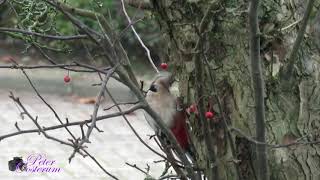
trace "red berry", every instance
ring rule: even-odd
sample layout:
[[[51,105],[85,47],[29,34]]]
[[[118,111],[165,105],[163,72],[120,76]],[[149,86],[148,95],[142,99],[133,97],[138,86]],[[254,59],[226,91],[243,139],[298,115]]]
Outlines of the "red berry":
[[[64,82],[66,83],[70,82],[71,78],[67,75],[64,77]]]
[[[195,113],[197,110],[197,108],[195,104],[192,104],[189,108],[189,112],[191,113]]]
[[[208,112],[205,113],[205,117],[208,119],[212,119],[214,116],[213,112],[208,111]]]
[[[166,63],[161,63],[160,67],[164,70],[166,70],[168,68],[168,64]]]

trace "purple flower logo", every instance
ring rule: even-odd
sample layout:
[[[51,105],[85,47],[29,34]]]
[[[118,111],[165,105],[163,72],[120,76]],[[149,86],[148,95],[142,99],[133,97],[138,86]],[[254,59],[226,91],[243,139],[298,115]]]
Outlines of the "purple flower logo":
[[[47,158],[45,154],[31,154],[27,157],[27,161],[25,162],[23,161],[21,157],[15,157],[13,160],[9,161],[9,169],[10,171],[14,171],[19,173],[23,172],[36,173],[44,173],[42,172],[51,173],[56,173],[62,171],[61,168],[57,167],[56,164],[56,160],[52,160],[48,158]]]

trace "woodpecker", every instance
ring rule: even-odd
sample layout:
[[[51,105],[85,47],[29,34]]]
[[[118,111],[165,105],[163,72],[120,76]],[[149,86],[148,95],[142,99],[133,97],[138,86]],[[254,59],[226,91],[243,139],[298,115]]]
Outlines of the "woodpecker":
[[[185,110],[181,106],[176,97],[170,92],[170,88],[174,81],[172,74],[161,74],[163,75],[158,75],[152,83],[146,94],[146,100],[151,107],[161,118],[164,123],[172,132],[177,140],[179,144],[185,151],[189,149],[189,141],[187,129],[186,118],[187,118]],[[149,114],[145,113],[145,117],[148,123],[151,127],[157,134],[161,133],[157,124],[154,120]]]

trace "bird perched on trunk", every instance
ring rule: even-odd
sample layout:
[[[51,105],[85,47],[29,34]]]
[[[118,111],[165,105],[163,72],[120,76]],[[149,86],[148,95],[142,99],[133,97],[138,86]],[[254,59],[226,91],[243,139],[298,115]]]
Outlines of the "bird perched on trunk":
[[[171,130],[181,147],[185,150],[189,150],[189,141],[186,122],[187,117],[184,109],[180,107],[176,97],[170,92],[170,88],[174,81],[173,75],[169,74],[161,74],[163,75],[158,75],[151,85],[146,95],[146,100],[153,110],[158,113],[165,125]],[[160,130],[157,124],[154,120],[149,114],[145,113],[146,120],[152,128],[156,133],[156,134],[161,136]]]

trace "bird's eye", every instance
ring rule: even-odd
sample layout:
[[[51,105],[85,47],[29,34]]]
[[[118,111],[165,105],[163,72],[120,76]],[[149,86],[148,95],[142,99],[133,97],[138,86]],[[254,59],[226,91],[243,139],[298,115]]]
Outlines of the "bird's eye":
[[[157,92],[157,90],[156,85],[152,84],[149,89],[149,90],[153,92]]]

